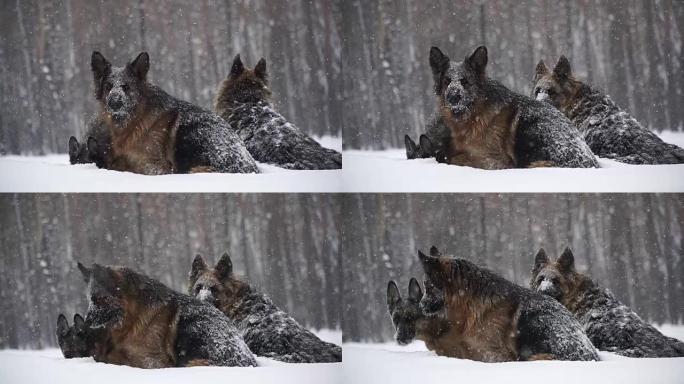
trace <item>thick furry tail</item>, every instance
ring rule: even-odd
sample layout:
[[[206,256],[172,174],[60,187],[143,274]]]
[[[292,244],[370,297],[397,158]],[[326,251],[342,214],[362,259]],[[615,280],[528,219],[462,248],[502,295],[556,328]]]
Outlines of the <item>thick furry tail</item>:
[[[327,363],[342,362],[342,348],[333,344],[332,347],[322,351],[308,351],[294,352],[287,354],[283,354],[269,353],[264,356],[278,361],[290,363]]]
[[[642,151],[635,153],[631,153],[627,155],[622,155],[615,153],[607,154],[603,154],[602,157],[607,158],[628,164],[634,164],[638,165],[643,164],[677,164],[684,163],[684,149],[675,145],[663,142],[658,139],[659,143],[652,143],[650,147],[652,151]]]
[[[321,144],[315,143],[315,145],[304,145],[293,148],[293,150],[285,152],[282,151],[274,157],[279,159],[276,164],[284,168],[298,170],[329,170],[342,168],[342,157],[341,153],[331,149],[320,146]]]
[[[670,340],[670,345],[674,351],[676,357],[684,357],[684,342],[681,341],[677,339],[673,338],[669,337],[671,338],[667,338]]]

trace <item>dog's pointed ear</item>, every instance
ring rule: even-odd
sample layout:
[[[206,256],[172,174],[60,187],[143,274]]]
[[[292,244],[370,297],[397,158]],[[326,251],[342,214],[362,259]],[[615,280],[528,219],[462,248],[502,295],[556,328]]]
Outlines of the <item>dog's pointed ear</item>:
[[[538,269],[549,262],[549,259],[544,249],[540,248],[535,257],[534,262],[534,270]]]
[[[484,78],[486,68],[488,61],[488,52],[486,46],[480,46],[475,50],[471,56],[466,59],[466,61],[469,67],[474,70],[477,75]]]
[[[419,143],[420,149],[423,154],[427,156],[431,156],[433,153],[433,148],[431,139],[426,135],[425,134],[421,134],[419,138]]]
[[[67,334],[69,329],[68,321],[64,315],[63,314],[59,314],[57,321],[57,333],[59,336],[63,336]]]
[[[416,155],[416,152],[417,148],[415,142],[408,136],[410,135],[405,135],[404,141],[405,143],[406,153],[407,159],[415,159]]]
[[[84,319],[80,314],[76,313],[73,318],[74,326],[77,330],[83,330],[85,327],[85,323]]]
[[[394,281],[389,281],[387,289],[387,303],[389,311],[392,312],[401,301],[401,296],[398,287]]]
[[[215,269],[217,273],[220,280],[224,280],[232,275],[232,262],[228,253],[224,253],[216,264]]]
[[[564,80],[569,78],[572,73],[571,69],[571,65],[569,61],[565,56],[561,56],[558,61],[554,69],[554,75],[560,79]]]
[[[234,58],[231,69],[230,76],[235,78],[242,74],[243,73],[245,69],[240,57],[240,54],[237,54]]]
[[[435,245],[432,245],[429,251],[430,256],[437,257],[441,257],[441,253]]]
[[[69,155],[71,160],[75,159],[78,156],[79,152],[79,144],[77,139],[73,136],[72,135],[69,139]]]
[[[92,268],[88,268],[80,262],[78,262],[77,265],[82,275],[85,282],[88,284],[92,276]]]
[[[110,74],[111,70],[111,64],[99,51],[93,51],[91,58],[91,69],[93,73],[96,86],[100,83],[103,78]]]
[[[150,60],[148,52],[141,52],[128,66],[129,70],[140,80],[145,81],[150,65]]]
[[[408,294],[409,292],[409,299],[416,301],[418,301],[422,298],[423,294],[423,292],[417,279],[412,277],[410,280],[409,285]]]
[[[560,269],[564,272],[570,272],[575,270],[574,262],[574,256],[569,246],[565,248],[565,249],[557,261]]]
[[[540,78],[546,75],[550,72],[549,68],[546,65],[543,60],[540,60],[537,64],[535,69],[535,73],[534,80],[536,81]]]
[[[208,266],[205,261],[203,257],[199,254],[197,254],[194,258],[192,263],[190,272],[189,276],[191,280],[195,280],[200,274],[208,269]]]
[[[97,157],[98,149],[98,144],[97,140],[93,137],[89,135],[87,142],[87,148],[89,156],[92,160],[96,155]]]
[[[254,71],[256,76],[262,79],[262,80],[266,80],[267,78],[266,60],[263,58],[261,58],[255,67]]]
[[[444,54],[442,52],[438,47],[434,46],[430,48],[429,57],[429,61],[432,72],[435,77],[436,78],[447,70],[448,66],[449,66],[450,58]]]

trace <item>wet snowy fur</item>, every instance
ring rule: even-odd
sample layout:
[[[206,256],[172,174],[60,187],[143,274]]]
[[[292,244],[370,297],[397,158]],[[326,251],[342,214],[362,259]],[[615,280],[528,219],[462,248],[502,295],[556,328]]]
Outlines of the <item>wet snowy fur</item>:
[[[593,152],[598,156],[632,164],[671,164],[684,163],[684,149],[672,144],[663,142],[657,135],[645,128],[633,117],[619,106],[605,93],[574,78],[568,59],[562,56],[553,71],[549,71],[542,60],[537,66],[533,91],[535,98],[547,101],[562,111],[580,131]]]
[[[291,363],[318,363],[343,361],[341,347],[321,340],[315,335],[303,327],[294,319],[275,305],[270,298],[246,282],[234,276],[230,259],[226,253],[219,261],[214,269],[210,269],[199,254],[193,262],[190,275],[189,290],[194,296],[213,303],[234,322],[251,351],[257,355]]]
[[[513,317],[515,326],[514,334],[500,337],[514,337],[516,351],[519,360],[535,359],[541,356],[561,360],[598,360],[597,352],[577,321],[569,311],[552,298],[519,286],[484,268],[479,267],[467,260],[437,256],[428,256],[419,251],[419,256],[428,281],[435,286],[437,290],[427,291],[422,300],[433,302],[441,298],[430,297],[430,292],[444,292],[447,307],[453,295],[465,295],[476,299],[476,301],[496,306],[500,303],[511,305],[514,309]],[[472,313],[463,313],[460,321],[469,322],[468,318],[476,315]],[[470,311],[477,311],[477,308],[470,308]],[[427,304],[421,308],[429,308]]]
[[[445,118],[444,123],[451,128],[450,141],[454,141],[458,135],[465,135],[469,141],[461,144],[467,151],[472,151],[477,156],[489,156],[478,151],[496,151],[489,154],[492,158],[461,165],[470,165],[488,169],[494,169],[515,167],[520,168],[543,165],[561,167],[585,168],[598,166],[596,159],[578,131],[564,115],[549,105],[511,91],[500,83],[487,77],[484,71],[488,60],[486,47],[481,47],[461,63],[453,62],[437,48],[433,47],[430,52],[430,60],[440,112]],[[495,147],[499,146],[497,140],[512,141],[511,153],[503,153]],[[511,116],[510,122],[495,123],[496,118],[507,114]],[[449,152],[449,157],[456,157],[463,154]],[[504,124],[506,131],[498,132]],[[447,142],[446,147],[453,146]],[[505,162],[500,158],[508,158]]]
[[[123,267],[106,267],[95,264],[90,269],[78,264],[88,283],[89,305],[85,323],[93,329],[105,333],[94,341],[98,345],[94,356],[96,360],[145,368],[178,367],[198,365],[231,366],[256,366],[256,360],[231,321],[212,305],[173,290],[158,281]],[[133,349],[138,347],[149,348],[148,343],[169,343],[170,351],[154,351],[148,356],[139,357]],[[172,318],[169,324],[149,323],[155,319],[148,317],[149,312],[154,314],[168,310]],[[125,345],[118,345],[112,341],[114,334],[123,330],[127,333]],[[172,353],[171,362],[158,359],[155,354]],[[109,356],[124,356],[123,360],[108,361]],[[132,355],[139,359],[126,361],[127,357]]]
[[[562,255],[554,262],[550,261],[543,249],[537,254],[530,284],[531,288],[554,298],[567,307],[579,321],[587,335],[597,349],[611,352],[630,357],[684,357],[684,342],[666,336],[644,321],[628,307],[623,304],[607,289],[601,287],[587,276],[576,272],[574,268],[574,258],[570,249],[566,248]]]
[[[132,62],[121,68],[114,67],[98,52],[93,52],[92,63],[95,85],[95,94],[100,109],[95,126],[102,124],[108,127],[113,145],[108,168],[146,174],[187,173],[200,170],[227,173],[258,173],[257,165],[242,141],[226,122],[214,113],[172,96],[146,80],[146,74],[149,68],[149,57],[144,51]],[[138,152],[132,152],[135,145],[148,138],[155,148],[137,148]],[[117,149],[117,139],[124,140],[127,134],[130,138],[126,147]],[[168,124],[163,119],[169,119]]]
[[[270,99],[271,93],[268,89],[265,60],[261,59],[254,70],[245,69],[238,54],[235,59],[230,73],[220,86],[216,99],[215,112],[225,119],[246,144],[248,150],[257,161],[290,169],[303,170],[326,169],[341,169],[342,159],[340,152],[323,147],[293,124],[287,120],[274,109]]]

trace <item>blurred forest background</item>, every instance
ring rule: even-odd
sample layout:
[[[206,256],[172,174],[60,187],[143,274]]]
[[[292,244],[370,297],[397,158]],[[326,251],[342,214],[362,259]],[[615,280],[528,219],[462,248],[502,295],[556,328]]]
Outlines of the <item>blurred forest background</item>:
[[[320,136],[328,135],[341,136],[341,86],[339,16],[334,0],[198,0],[120,0],[116,1],[92,0],[2,0],[0,12],[0,154],[13,153],[31,154],[66,153],[69,136],[81,134],[87,120],[95,111],[90,58],[93,50],[100,50],[115,66],[122,66],[144,49],[151,54],[151,67],[148,79],[173,95],[212,110],[215,90],[228,73],[234,56],[239,52],[246,65],[253,67],[261,57],[266,58],[276,106],[284,116],[311,135]]]
[[[41,348],[57,345],[54,334],[58,313],[63,312],[70,320],[75,312],[84,313],[87,308],[86,288],[75,262],[124,265],[146,274],[177,290],[186,292],[187,278],[194,255],[200,252],[212,265],[226,250],[231,256],[235,271],[248,279],[306,327],[316,329],[339,329],[341,279],[339,243],[337,227],[340,206],[333,195],[300,194],[296,195],[256,194],[240,195],[118,194],[92,195],[25,194],[0,196],[0,348]]]
[[[344,256],[342,321],[344,341],[391,341],[394,332],[386,305],[386,288],[389,280],[395,280],[405,296],[410,277],[422,279],[423,273],[417,257],[417,249],[427,252],[434,244],[446,255],[467,259],[487,267],[519,285],[528,286],[535,253],[542,246],[554,260],[568,244],[573,250],[578,271],[588,274],[601,285],[608,288],[644,319],[653,323],[682,323],[684,319],[684,197],[680,195],[540,194],[536,195],[514,194],[498,195],[438,194],[358,194],[345,196],[341,229]]]
[[[453,60],[460,61],[483,43],[489,48],[489,75],[517,92],[529,94],[535,66],[540,58],[553,67],[561,53],[569,57],[578,76],[609,93],[618,104],[629,111],[643,124],[654,130],[684,130],[684,2],[679,0],[458,0],[377,0],[340,0],[342,23],[343,92],[345,104],[343,126],[345,148],[382,148],[403,146],[403,134],[417,135],[424,130],[425,121],[435,112],[436,105],[428,56],[430,46],[437,45]]]

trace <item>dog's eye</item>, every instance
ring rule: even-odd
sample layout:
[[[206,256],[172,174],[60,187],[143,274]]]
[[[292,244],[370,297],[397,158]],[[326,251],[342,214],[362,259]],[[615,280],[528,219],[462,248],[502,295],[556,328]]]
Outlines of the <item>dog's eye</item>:
[[[467,87],[470,84],[468,80],[464,78],[461,78],[459,81],[460,83],[463,87]]]
[[[556,93],[553,89],[549,89],[548,91],[547,89],[547,93],[549,96],[553,96],[557,94]]]
[[[125,85],[122,85],[122,89],[124,92],[128,92],[129,90],[129,86],[127,84],[123,84]]]
[[[540,92],[540,88],[536,88],[534,93],[535,95],[535,96],[539,94]]]
[[[444,76],[443,81],[444,86],[448,86],[451,82],[451,78],[449,77],[445,77]]]

